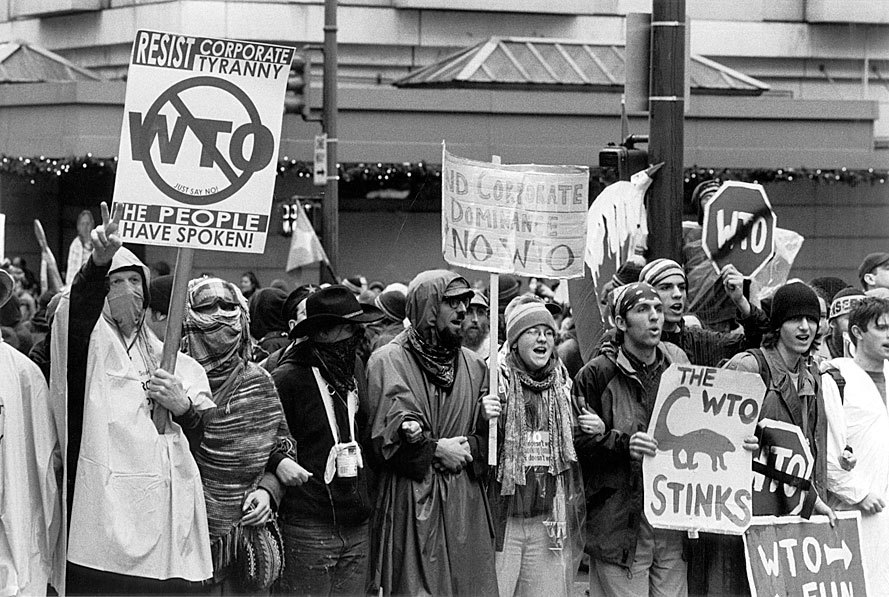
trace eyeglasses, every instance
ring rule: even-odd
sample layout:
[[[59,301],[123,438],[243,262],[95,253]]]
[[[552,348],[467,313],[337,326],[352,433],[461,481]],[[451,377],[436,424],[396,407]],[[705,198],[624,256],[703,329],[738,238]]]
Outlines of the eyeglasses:
[[[548,327],[542,329],[538,327],[533,327],[524,331],[522,334],[535,339],[539,338],[542,335],[545,339],[549,340],[553,340],[555,337],[555,332]]]
[[[454,309],[458,309],[461,304],[465,307],[468,308],[472,297],[462,296],[457,297],[444,297],[443,302],[447,304],[450,308]]]

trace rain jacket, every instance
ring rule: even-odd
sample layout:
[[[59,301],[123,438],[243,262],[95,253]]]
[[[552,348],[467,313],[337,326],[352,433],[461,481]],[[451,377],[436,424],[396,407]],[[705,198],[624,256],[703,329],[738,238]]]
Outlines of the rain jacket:
[[[648,429],[654,403],[646,404],[643,399],[643,386],[626,354],[621,348],[617,353],[600,355],[583,367],[577,375],[573,389],[575,413],[579,416],[585,407],[601,417],[606,429],[604,436],[592,436],[575,430],[575,448],[582,467],[587,496],[586,551],[596,559],[629,568],[634,561],[640,524],[644,515],[643,502],[642,461],[630,459],[629,440],[634,433]],[[673,344],[661,343],[656,350],[661,374],[672,363],[689,363],[685,353]]]
[[[197,411],[213,407],[206,375],[199,363],[180,353],[176,370],[194,407],[183,417],[172,419],[164,435],[156,432],[144,390],[144,380],[115,328],[102,315],[107,290],[106,275],[119,269],[136,268],[143,276],[144,307],[148,304],[149,270],[128,249],[120,248],[110,265],[97,266],[91,258],[78,273],[68,297],[62,298],[52,326],[51,399],[59,408],[56,419],[68,463],[66,488],[71,516],[66,557],[70,562],[96,570],[161,580],[177,577],[196,582],[211,577],[212,569],[206,511],[200,476],[182,426],[200,419]],[[146,341],[153,354],[161,355],[162,343],[146,328]]]
[[[494,565],[493,526],[482,481],[486,472],[486,426],[479,426],[480,398],[487,393],[488,374],[484,361],[470,349],[461,348],[457,355],[455,380],[450,390],[433,385],[408,346],[407,330],[372,354],[368,366],[368,390],[377,408],[372,430],[374,450],[383,464],[371,536],[371,593],[376,594],[380,587],[385,595],[497,595],[497,582]],[[445,288],[459,275],[453,272],[437,271],[421,273],[411,284],[406,312],[413,326],[426,337],[436,341],[435,322]],[[474,461],[458,473],[440,472],[432,466],[437,440],[466,435]],[[422,424],[423,440],[409,444],[400,432],[401,424],[410,419]]]
[[[61,591],[64,559],[60,549],[62,517],[58,479],[62,471],[59,441],[50,406],[47,385],[38,367],[9,345],[0,341],[0,410],[0,596],[45,595],[47,585],[51,584]]]

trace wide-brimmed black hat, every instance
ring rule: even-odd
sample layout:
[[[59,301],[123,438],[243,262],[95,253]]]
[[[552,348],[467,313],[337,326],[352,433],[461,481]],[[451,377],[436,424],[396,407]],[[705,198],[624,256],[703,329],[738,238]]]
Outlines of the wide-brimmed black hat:
[[[292,331],[294,337],[304,336],[321,327],[344,323],[366,324],[378,321],[384,317],[383,312],[373,305],[360,304],[353,293],[346,287],[342,285],[332,285],[311,294],[305,298],[305,309],[303,313],[300,308],[300,317]]]

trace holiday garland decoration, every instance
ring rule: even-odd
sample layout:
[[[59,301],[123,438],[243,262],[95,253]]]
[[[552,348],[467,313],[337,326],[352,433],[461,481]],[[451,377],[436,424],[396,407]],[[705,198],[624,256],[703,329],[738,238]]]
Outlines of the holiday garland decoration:
[[[693,186],[702,181],[712,179],[759,183],[789,182],[809,180],[819,184],[843,184],[853,186],[861,184],[885,184],[889,177],[889,170],[840,168],[836,169],[784,168],[709,168],[696,166],[685,169],[685,184]],[[379,162],[338,164],[339,181],[344,193],[348,192],[353,196],[362,196],[374,190],[387,189],[401,189],[422,190],[424,195],[436,194],[437,181],[441,176],[441,165],[418,162],[387,163]],[[33,185],[40,178],[61,177],[68,173],[84,171],[97,174],[112,174],[116,171],[117,157],[98,158],[89,153],[84,156],[71,156],[63,158],[11,156],[0,155],[0,172],[30,178]],[[278,175],[312,179],[314,163],[285,157],[278,164]],[[593,167],[590,175],[604,184],[599,168]]]

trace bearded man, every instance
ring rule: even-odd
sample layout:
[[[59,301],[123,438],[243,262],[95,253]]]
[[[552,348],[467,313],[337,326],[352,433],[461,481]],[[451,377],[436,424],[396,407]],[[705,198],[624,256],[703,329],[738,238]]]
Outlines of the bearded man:
[[[149,299],[149,269],[120,243],[117,217],[111,217],[105,202],[101,203],[103,224],[92,231],[93,254],[74,278],[69,297],[62,297],[52,328],[51,390],[55,404],[67,405],[67,499],[70,516],[67,559],[67,594],[131,594],[192,592],[200,587],[190,583],[210,578],[212,571],[206,510],[200,476],[183,429],[201,425],[199,412],[213,407],[206,375],[194,361],[182,358],[175,376],[159,367],[163,346],[145,323]],[[163,406],[169,419],[162,433],[152,420],[153,409]],[[55,419],[64,425],[66,413],[59,412]]]
[[[474,351],[483,358],[487,358],[489,352],[490,332],[489,309],[488,300],[482,292],[475,290],[462,325],[462,345]]]
[[[406,314],[412,326],[373,354],[368,364],[368,388],[372,400],[378,404],[371,437],[382,468],[371,538],[371,593],[390,595],[492,595],[498,593],[494,561],[493,530],[482,482],[485,473],[487,425],[481,424],[480,399],[487,393],[488,371],[482,358],[466,347],[461,347],[461,327],[473,293],[466,279],[451,271],[435,270],[418,274],[408,287]]]

